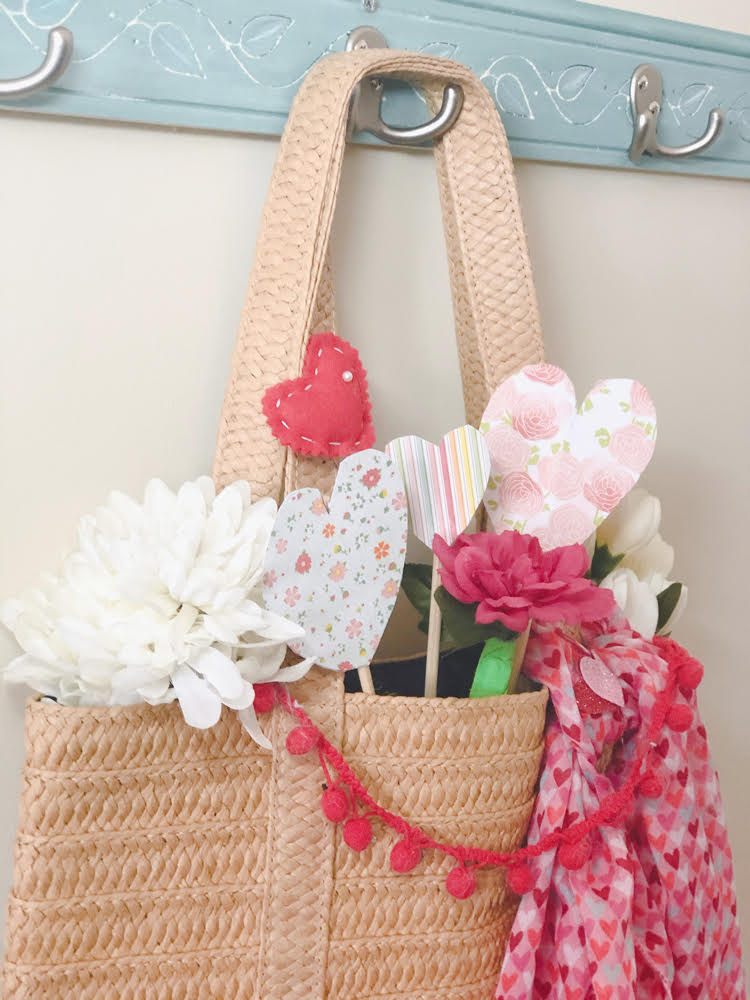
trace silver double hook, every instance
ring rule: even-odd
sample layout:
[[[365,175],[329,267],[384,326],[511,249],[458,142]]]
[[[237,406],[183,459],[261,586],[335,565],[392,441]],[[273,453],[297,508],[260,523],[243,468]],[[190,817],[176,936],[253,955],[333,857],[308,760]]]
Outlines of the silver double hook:
[[[663,85],[661,73],[651,64],[643,64],[637,67],[631,79],[630,96],[634,130],[629,155],[631,162],[638,162],[644,153],[673,159],[689,157],[703,152],[711,146],[719,136],[724,122],[723,112],[717,108],[710,112],[708,126],[703,136],[684,146],[675,147],[662,145],[658,140],[657,127],[663,100]]]
[[[47,50],[44,60],[37,70],[25,76],[9,80],[0,80],[0,99],[27,97],[52,85],[60,78],[69,65],[73,52],[73,36],[69,29],[62,27],[55,27],[49,33]]]
[[[350,105],[348,132],[349,139],[358,132],[365,131],[392,145],[414,145],[440,137],[454,125],[463,107],[463,92],[461,87],[455,84],[445,86],[441,108],[431,121],[409,128],[399,128],[389,125],[382,120],[381,111],[383,84],[379,78],[365,78],[354,90]],[[363,26],[353,30],[348,36],[347,51],[388,47],[385,37],[374,27]]]

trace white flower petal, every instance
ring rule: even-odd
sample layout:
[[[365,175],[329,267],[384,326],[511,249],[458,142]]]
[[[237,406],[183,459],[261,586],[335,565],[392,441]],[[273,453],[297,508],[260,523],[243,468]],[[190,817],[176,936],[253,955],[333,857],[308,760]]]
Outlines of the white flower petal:
[[[173,674],[172,681],[174,689],[186,722],[190,725],[200,729],[208,729],[217,723],[221,715],[222,703],[220,698],[205,679],[200,677],[188,666],[182,665]]]
[[[659,499],[640,487],[630,491],[597,530],[597,543],[606,544],[613,555],[626,555],[650,542],[659,529],[661,518],[661,505]]]
[[[618,567],[602,581],[601,586],[612,590],[616,602],[625,615],[632,628],[646,639],[652,639],[658,623],[658,604],[657,597],[648,584],[639,580],[632,570]]]
[[[189,665],[196,671],[203,675],[223,700],[240,698],[245,690],[245,683],[235,663],[228,657],[213,647],[210,647],[191,653],[188,660]]]
[[[658,532],[649,542],[627,555],[620,564],[623,568],[632,569],[640,579],[648,579],[653,573],[665,578],[671,574],[674,564],[675,554],[672,546],[665,542]]]
[[[238,712],[238,716],[244,728],[255,742],[264,749],[272,750],[272,744],[262,731],[254,709],[251,706]]]

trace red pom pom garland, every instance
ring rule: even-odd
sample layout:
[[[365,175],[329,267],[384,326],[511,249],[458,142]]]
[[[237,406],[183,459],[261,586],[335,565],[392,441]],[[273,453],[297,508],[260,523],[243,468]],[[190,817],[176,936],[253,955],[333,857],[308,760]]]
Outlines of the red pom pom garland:
[[[390,858],[390,864],[393,871],[397,873],[404,874],[408,873],[415,869],[421,860],[421,850],[416,845],[405,840],[401,840],[395,844],[391,851]]]
[[[306,755],[317,746],[321,738],[320,734],[311,723],[308,723],[294,728],[289,733],[286,739],[286,747],[289,753],[296,756]]]
[[[401,837],[390,851],[390,866],[395,873],[405,874],[416,868],[425,849],[436,850],[454,859],[456,864],[446,878],[446,890],[457,899],[468,899],[477,889],[475,867],[491,866],[507,868],[507,885],[516,895],[523,895],[534,889],[534,877],[528,862],[557,849],[559,863],[571,871],[580,870],[591,856],[593,832],[601,826],[623,824],[631,812],[638,792],[646,798],[658,798],[663,792],[663,782],[647,764],[663,727],[667,725],[676,732],[686,732],[694,722],[694,714],[679,688],[693,691],[700,682],[703,671],[701,665],[671,639],[657,637],[652,641],[670,668],[667,683],[656,699],[648,726],[640,733],[630,772],[617,790],[606,797],[595,812],[586,819],[547,834],[538,842],[508,853],[439,842],[376,802],[339,752],[314,725],[299,705],[280,684],[259,685],[256,689],[256,712],[266,711],[272,701],[299,722],[286,738],[286,748],[292,755],[305,755],[316,748],[327,783],[321,799],[321,808],[328,821],[343,824],[343,840],[351,849],[361,852],[371,844],[374,834],[370,817],[375,817]],[[366,815],[357,815],[358,804],[368,809]],[[273,689],[262,694],[257,705],[258,693],[263,688]]]
[[[276,706],[276,686],[272,683],[266,684],[258,684],[254,686],[254,694],[253,707],[257,715],[267,714]]]
[[[321,808],[326,818],[333,823],[340,823],[347,819],[351,812],[351,808],[348,796],[344,790],[338,787],[325,789],[321,797]]]
[[[457,899],[464,900],[473,895],[477,887],[477,880],[474,871],[460,865],[451,870],[446,879],[446,888],[449,893]]]
[[[343,830],[343,838],[346,844],[352,849],[358,852],[364,851],[369,845],[373,838],[373,834],[372,825],[366,817],[353,817],[346,821]]]

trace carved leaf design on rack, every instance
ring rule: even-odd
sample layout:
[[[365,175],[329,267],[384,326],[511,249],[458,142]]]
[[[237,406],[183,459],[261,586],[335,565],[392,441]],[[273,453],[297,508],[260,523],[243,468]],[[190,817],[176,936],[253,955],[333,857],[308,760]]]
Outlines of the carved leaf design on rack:
[[[328,51],[342,50],[362,0],[332,0],[319,6],[308,0],[288,0],[265,7],[236,0],[118,0],[117,4],[79,0],[0,0],[0,51],[6,76],[21,75],[45,51],[48,30],[64,23],[76,36],[77,48],[65,83],[45,109],[77,114],[77,103],[117,118],[245,129],[250,115],[261,131],[279,130],[295,90],[309,68]],[[596,32],[608,32],[607,9],[580,16],[593,19],[589,41],[555,34],[554,22],[542,13],[542,0],[528,0],[521,13],[504,0],[489,5],[445,0],[433,6],[426,0],[423,12],[372,7],[399,44],[435,56],[460,59],[480,75],[503,114],[512,143],[526,141],[532,156],[551,146],[565,158],[584,163],[595,149],[595,162],[619,162],[619,150],[625,158],[630,129],[629,81],[643,35],[618,27],[623,45],[596,47]],[[673,47],[664,49],[666,143],[702,127],[707,108],[719,105],[727,111],[726,132],[718,159],[741,164],[748,158],[739,145],[750,143],[750,90],[747,70],[737,61],[724,60],[718,40],[715,51]],[[424,118],[424,108],[410,86],[388,87],[386,111],[395,125]],[[516,15],[525,19],[523,32],[512,22]],[[447,17],[451,5],[463,16]]]
[[[150,50],[157,62],[167,71],[180,75],[204,78],[206,77],[194,47],[183,28],[170,22],[159,22],[151,28],[149,39]]]
[[[284,15],[273,14],[255,16],[245,24],[240,35],[239,44],[244,54],[253,59],[260,59],[272,53],[276,48],[293,23],[293,19]]]
[[[575,101],[581,94],[595,71],[591,65],[572,65],[565,69],[560,75],[557,82],[556,91],[559,97],[566,102]]]
[[[494,93],[496,102],[501,110],[520,118],[534,119],[534,114],[531,108],[527,94],[518,76],[510,72],[500,74],[495,81]]]

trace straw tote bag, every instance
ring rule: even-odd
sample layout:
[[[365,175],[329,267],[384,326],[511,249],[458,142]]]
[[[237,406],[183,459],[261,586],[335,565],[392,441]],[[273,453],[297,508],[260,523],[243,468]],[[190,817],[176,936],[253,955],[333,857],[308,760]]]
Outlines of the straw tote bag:
[[[444,891],[451,858],[427,850],[415,871],[399,875],[388,866],[396,836],[376,819],[373,845],[358,854],[320,811],[321,771],[315,756],[291,756],[284,748],[293,720],[278,708],[263,722],[274,752],[262,752],[227,709],[216,727],[203,732],[186,726],[177,705],[76,709],[38,700],[28,706],[21,809],[3,976],[6,1000],[209,1000],[372,1000],[376,998],[490,1000],[518,901],[506,888],[503,868],[481,869],[475,894],[461,901]],[[434,58],[383,50],[329,56],[311,70],[296,99],[280,148],[262,223],[221,422],[214,473],[218,485],[245,478],[258,496],[280,497],[303,484],[330,490],[335,462],[291,454],[271,436],[260,402],[266,387],[298,374],[309,334],[333,327],[331,284],[325,261],[341,168],[350,93],[367,74],[393,74],[420,84],[433,106],[447,81],[460,83],[466,100],[458,122],[435,147],[450,266],[467,419],[476,425],[493,388],[514,369],[542,358],[538,314],[508,148],[502,127],[487,91],[465,67]],[[543,742],[547,691],[475,700],[345,695],[342,674],[314,669],[292,692],[379,803],[442,841],[508,852],[522,844],[532,807]]]

